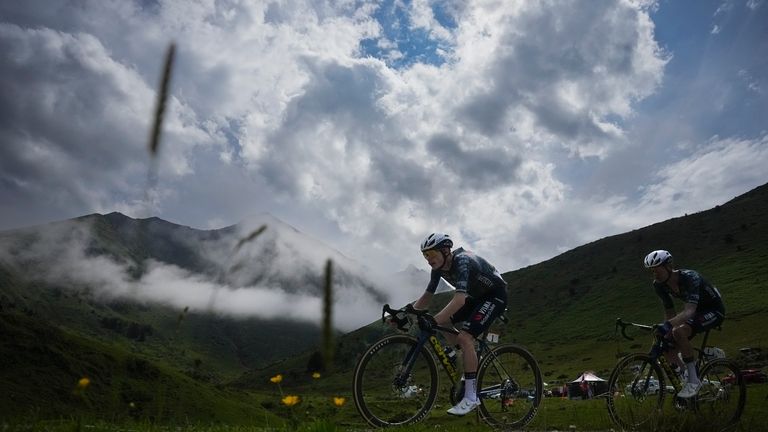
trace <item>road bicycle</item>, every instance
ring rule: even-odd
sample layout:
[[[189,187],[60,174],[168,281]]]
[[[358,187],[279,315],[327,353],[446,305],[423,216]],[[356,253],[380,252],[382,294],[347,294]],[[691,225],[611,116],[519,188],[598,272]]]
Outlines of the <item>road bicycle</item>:
[[[618,426],[626,430],[657,430],[665,418],[664,403],[666,394],[670,392],[672,401],[672,412],[692,410],[696,413],[697,429],[723,430],[735,425],[741,416],[746,400],[746,386],[737,364],[724,358],[710,358],[706,353],[709,330],[704,333],[700,348],[694,348],[697,354],[696,368],[702,385],[697,395],[687,400],[676,396],[683,386],[680,376],[672,370],[670,364],[663,354],[669,347],[669,342],[655,332],[655,326],[625,322],[620,317],[616,322],[616,329],[621,328],[622,337],[633,340],[626,332],[627,326],[654,333],[654,338],[650,353],[634,353],[623,357],[614,368],[608,382],[607,404],[611,419]]]
[[[416,310],[410,305],[395,311],[385,304],[382,311],[382,322],[386,321],[385,314],[390,314],[389,319],[403,332],[409,331],[414,317],[417,325],[417,335],[400,333],[386,336],[371,345],[360,357],[354,371],[353,392],[356,408],[364,419],[373,427],[386,427],[416,423],[425,418],[434,407],[440,387],[438,366],[443,369],[450,385],[449,398],[452,406],[462,399],[464,392],[462,375],[446,353],[446,349],[437,336],[437,331],[458,334],[457,329],[437,325],[433,317],[425,311]],[[519,428],[529,423],[535,416],[542,397],[543,382],[540,369],[533,355],[523,347],[515,344],[503,344],[492,347],[488,344],[489,332],[485,331],[477,340],[476,346],[479,362],[477,374],[477,395],[481,403],[478,408],[480,418],[493,427],[501,429]],[[507,322],[503,315],[500,320]]]

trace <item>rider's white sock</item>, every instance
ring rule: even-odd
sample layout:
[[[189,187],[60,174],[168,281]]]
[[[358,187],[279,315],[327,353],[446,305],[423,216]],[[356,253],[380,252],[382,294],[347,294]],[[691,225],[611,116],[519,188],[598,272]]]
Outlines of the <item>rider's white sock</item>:
[[[699,381],[697,374],[696,369],[695,361],[685,362],[685,364],[688,374],[688,382],[691,383],[698,383]]]
[[[465,379],[465,389],[464,398],[473,401],[477,401],[476,383],[476,379]]]

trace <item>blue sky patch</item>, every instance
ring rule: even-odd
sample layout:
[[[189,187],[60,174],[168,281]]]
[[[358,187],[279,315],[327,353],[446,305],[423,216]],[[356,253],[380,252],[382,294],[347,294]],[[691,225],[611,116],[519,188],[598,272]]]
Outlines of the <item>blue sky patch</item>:
[[[410,16],[411,0],[404,1],[384,0],[373,15],[382,28],[381,37],[365,39],[360,44],[362,56],[369,56],[384,60],[391,68],[406,68],[417,63],[440,65],[447,61],[441,52],[452,49],[447,43],[434,37],[426,28],[414,28]],[[431,5],[432,11],[436,21],[445,28],[452,29],[456,28],[457,24],[443,2],[437,2]]]

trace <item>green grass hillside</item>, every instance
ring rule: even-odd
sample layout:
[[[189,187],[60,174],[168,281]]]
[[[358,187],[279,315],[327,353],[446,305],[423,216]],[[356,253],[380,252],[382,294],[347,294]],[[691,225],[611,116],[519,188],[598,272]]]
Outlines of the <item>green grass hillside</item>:
[[[725,300],[728,315],[721,331],[713,331],[709,344],[723,348],[730,357],[738,360],[740,347],[760,347],[768,353],[768,298],[765,294],[768,283],[768,227],[764,219],[768,211],[768,185],[764,185],[713,209],[677,218],[626,233],[605,238],[579,247],[544,262],[503,274],[510,286],[509,325],[497,323],[494,331],[500,333],[502,342],[515,342],[527,346],[538,359],[546,382],[557,383],[573,380],[586,370],[594,371],[606,379],[618,356],[635,351],[646,351],[651,343],[649,337],[640,333],[634,342],[623,340],[615,334],[615,320],[619,317],[629,321],[653,324],[663,319],[662,306],[652,287],[652,277],[642,264],[643,257],[652,250],[664,248],[672,252],[678,267],[695,269],[703,274],[719,288]],[[338,340],[335,366],[340,378],[326,380],[332,391],[339,391],[351,383],[350,375],[358,354],[388,331],[379,321],[345,335]],[[304,382],[297,371],[305,371],[311,351],[303,355],[245,374],[238,382],[243,387],[268,387],[268,376],[297,370],[296,382],[300,389]],[[448,299],[444,296],[431,309],[437,310]]]
[[[195,379],[170,366],[148,360],[143,356],[131,353],[113,345],[106,344],[56,328],[36,318],[24,314],[4,312],[0,314],[0,409],[0,418],[9,421],[28,421],[40,418],[75,417],[100,418],[119,422],[134,419],[150,419],[160,422],[184,420],[194,422],[262,422],[282,423],[274,415],[264,409],[254,409],[261,399],[246,392],[234,392],[223,387]],[[78,385],[82,378],[87,378],[87,385]]]
[[[318,340],[320,332],[315,325],[278,319],[268,320],[255,318],[239,319],[194,310],[182,311],[163,305],[140,303],[117,299],[94,296],[91,289],[85,286],[55,285],[21,277],[0,267],[0,312],[19,313],[60,329],[143,356],[153,361],[169,363],[179,370],[205,375],[210,382],[221,383],[249,369],[287,357],[296,352],[297,347],[307,346]],[[262,349],[278,331],[282,338],[268,350]]]
[[[739,348],[746,346],[768,347],[768,297],[764,294],[768,283],[768,228],[765,217],[768,212],[768,186],[763,185],[725,204],[706,211],[673,219],[630,232],[602,239],[577,248],[542,263],[504,274],[511,287],[510,312],[511,322],[504,330],[508,338],[529,345],[538,355],[549,378],[565,375],[573,378],[583,370],[607,371],[612,365],[617,351],[638,350],[626,341],[619,344],[614,340],[614,321],[618,317],[637,322],[654,323],[662,321],[663,311],[660,301],[653,291],[651,274],[643,267],[642,260],[647,253],[656,249],[667,249],[674,255],[676,267],[696,269],[719,288],[727,308],[727,319],[721,332],[712,332],[711,343],[723,348],[732,356],[737,356]],[[644,351],[648,340],[640,339]]]

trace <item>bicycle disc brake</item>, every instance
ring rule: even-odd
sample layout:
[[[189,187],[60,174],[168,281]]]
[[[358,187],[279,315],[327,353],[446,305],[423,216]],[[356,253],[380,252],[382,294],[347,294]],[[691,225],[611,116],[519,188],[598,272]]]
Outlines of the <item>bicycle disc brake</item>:
[[[500,401],[503,410],[510,406],[514,404],[516,400],[520,398],[520,389],[519,385],[512,380],[508,378],[501,384]]]

